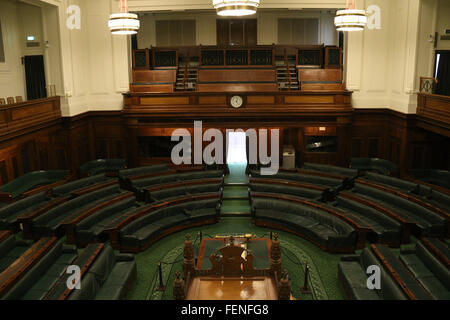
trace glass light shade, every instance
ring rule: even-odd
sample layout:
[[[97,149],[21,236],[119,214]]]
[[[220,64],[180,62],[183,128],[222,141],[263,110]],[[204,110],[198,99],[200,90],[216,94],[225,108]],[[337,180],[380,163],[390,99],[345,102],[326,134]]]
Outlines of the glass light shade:
[[[123,35],[127,35],[136,34],[140,27],[140,22],[137,15],[132,13],[116,13],[111,15],[110,14],[110,18],[108,22],[108,26],[112,34]]]
[[[364,30],[364,29],[367,24],[367,19],[366,15],[365,10],[349,9],[344,10],[338,10],[334,22],[336,26],[338,31],[360,31]]]
[[[213,0],[213,5],[216,10],[218,15],[223,16],[243,16],[255,14],[260,4],[260,0]]]

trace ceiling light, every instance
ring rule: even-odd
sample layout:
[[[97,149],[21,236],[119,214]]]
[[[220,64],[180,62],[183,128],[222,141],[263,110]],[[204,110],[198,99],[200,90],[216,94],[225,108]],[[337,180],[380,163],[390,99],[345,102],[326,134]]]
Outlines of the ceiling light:
[[[132,13],[128,13],[128,7],[127,0],[120,0],[119,5],[119,13],[111,14],[108,22],[108,26],[112,34],[121,35],[129,35],[136,34],[140,27],[140,22],[137,15]]]
[[[260,0],[213,0],[213,5],[216,10],[218,15],[223,16],[243,16],[255,14],[260,4]]]
[[[353,4],[353,8],[350,8],[350,0],[347,0],[347,7],[345,10],[341,10],[337,11],[336,16],[334,20],[335,25],[338,31],[363,31],[367,23],[367,18],[365,10],[360,10],[356,9],[356,0],[351,0]]]

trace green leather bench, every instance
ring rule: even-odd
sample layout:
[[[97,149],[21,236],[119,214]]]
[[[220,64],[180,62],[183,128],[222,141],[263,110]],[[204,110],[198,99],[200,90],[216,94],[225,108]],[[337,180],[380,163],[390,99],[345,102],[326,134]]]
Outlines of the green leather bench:
[[[359,178],[378,184],[390,187],[399,190],[406,192],[413,192],[417,190],[418,184],[413,182],[407,181],[400,179],[380,174],[371,172],[367,172]]]
[[[411,170],[411,174],[418,180],[424,181],[424,182],[440,186],[450,190],[450,172],[445,170],[423,169],[414,169],[416,170]]]
[[[19,225],[18,217],[29,212],[31,212],[43,207],[50,199],[47,193],[44,191],[37,194],[24,198],[0,208],[0,230],[11,230],[16,232],[20,230]]]
[[[388,265],[392,272],[391,276],[395,275],[396,279],[395,280],[399,286],[403,284],[406,288],[415,299],[422,300],[431,300],[432,296],[422,287],[418,281],[412,274],[408,269],[399,259],[393,252],[390,248],[385,245],[376,244],[372,246],[372,250],[377,256],[377,251],[379,255],[378,259],[382,259],[383,265],[386,269]],[[408,298],[413,299],[411,296]]]
[[[9,267],[15,261],[27,250],[28,250],[32,243],[31,241],[19,240],[14,235],[10,235],[7,239],[3,240],[0,244],[0,274]]]
[[[408,269],[420,283],[431,295],[434,299],[441,300],[450,300],[450,270],[445,266],[419,241],[416,245],[415,250],[401,250],[400,259]]]
[[[155,185],[180,181],[186,181],[190,180],[201,179],[218,178],[223,177],[223,171],[217,170],[207,170],[203,171],[198,171],[183,173],[176,174],[164,175],[148,178],[135,180],[131,181],[132,188],[137,192],[141,193],[143,192],[143,188]]]
[[[332,252],[354,252],[356,245],[357,236],[356,231],[353,227],[336,217],[324,211],[304,205],[297,204],[287,201],[262,198],[252,198],[251,204],[253,217],[257,223],[268,222],[283,229],[291,230],[318,245],[324,250]]]
[[[68,180],[69,176],[69,170],[49,170],[47,171],[36,171],[27,173],[10,182],[5,184],[0,187],[0,201],[9,202],[25,195],[29,195],[37,191],[37,192],[49,189]]]
[[[91,161],[87,162],[80,166],[81,173],[86,174],[90,176],[95,175],[102,173],[115,173],[122,169],[126,168],[126,159],[98,159]]]
[[[92,175],[92,176],[76,180],[59,186],[52,189],[51,192],[54,197],[69,196],[71,193],[84,188],[98,184],[107,182],[115,180],[115,178],[107,177],[104,173],[100,173],[102,174]]]
[[[381,263],[371,251],[370,248],[365,248],[360,255],[342,256],[338,266],[338,277],[348,297],[355,300],[406,300],[408,299],[396,283],[384,269]],[[369,290],[367,286],[367,280],[369,276],[367,273],[367,268],[372,265],[379,266],[381,275],[380,280],[380,289]]]
[[[67,300],[118,300],[126,297],[126,295],[136,277],[137,271],[136,263],[133,255],[129,254],[116,254],[111,246],[106,246],[95,260],[93,264],[83,276],[81,280],[82,285],[80,290],[73,290]]]
[[[250,182],[249,187],[251,191],[256,192],[270,193],[279,194],[291,195],[302,198],[309,199],[319,200],[322,196],[322,192],[320,191],[303,188],[297,187],[286,186],[273,184],[257,183]]]
[[[101,242],[105,242],[108,236],[102,233],[107,229],[111,222],[121,216],[126,215],[142,207],[136,202],[136,197],[132,197],[124,200],[100,210],[92,215],[81,221],[76,227],[76,244],[82,247],[90,243]]]
[[[303,168],[304,170],[308,170],[321,172],[335,174],[344,176],[350,178],[354,178],[358,176],[358,170],[349,168],[340,167],[328,165],[318,164],[308,163],[304,163]]]
[[[401,242],[401,224],[377,210],[354,201],[338,196],[334,205],[344,214],[357,221],[362,225],[366,225],[372,229],[372,231],[368,236],[369,241],[388,244],[396,246],[399,246]]]
[[[419,183],[418,187],[414,193],[421,197],[423,200],[428,202],[436,207],[440,208],[448,212],[450,212],[450,196],[427,186],[420,184]]]
[[[5,300],[42,300],[50,290],[57,282],[61,275],[65,273],[68,267],[77,258],[77,249],[73,246],[66,246],[60,241],[27,272],[2,298]]]
[[[186,226],[194,223],[218,219],[220,212],[220,199],[219,198],[184,203],[159,209],[139,218],[126,226],[120,232],[120,239],[121,251],[130,251],[137,252],[146,248],[151,241],[164,232],[169,230],[169,228]]]
[[[359,172],[372,171],[385,175],[390,175],[398,170],[397,166],[393,163],[387,160],[376,158],[351,158],[350,163],[350,168],[359,170]]]
[[[320,186],[331,188],[336,188],[342,185],[342,180],[331,178],[312,175],[301,174],[288,172],[279,172],[275,175],[261,175],[259,171],[255,170],[250,170],[251,177],[258,177],[270,179],[275,179],[288,180],[308,183]]]
[[[443,236],[446,231],[446,220],[437,214],[419,205],[407,200],[386,192],[373,188],[368,187],[358,184],[356,184],[352,191],[362,197],[372,201],[383,207],[391,210],[408,221],[415,223],[418,229],[418,234],[426,236]]]
[[[117,184],[85,195],[75,198],[60,205],[50,210],[34,219],[32,228],[33,238],[38,238],[46,236],[62,236],[64,232],[61,227],[64,220],[70,217],[75,217],[81,215],[86,210],[95,206],[109,201],[123,192]]]
[[[170,201],[176,199],[177,197],[197,194],[212,193],[221,191],[222,187],[222,183],[217,183],[215,184],[211,184],[195,185],[178,187],[149,192],[147,192],[145,197],[148,203],[162,201]]]
[[[139,176],[143,175],[160,173],[164,172],[169,171],[169,168],[167,164],[161,164],[159,165],[147,166],[143,167],[133,168],[121,170],[119,172],[119,176],[122,180],[123,179],[129,178],[135,176]]]

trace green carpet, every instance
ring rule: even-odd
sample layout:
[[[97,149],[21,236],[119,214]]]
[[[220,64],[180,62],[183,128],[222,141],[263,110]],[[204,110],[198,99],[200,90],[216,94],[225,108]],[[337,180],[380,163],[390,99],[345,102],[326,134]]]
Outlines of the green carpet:
[[[191,233],[194,241],[197,237],[198,231],[202,230],[204,237],[219,235],[235,235],[251,233],[259,237],[269,237],[270,230],[254,226],[250,218],[223,218],[218,224],[187,230],[170,235],[152,245],[149,249],[136,255],[137,269],[137,278],[128,295],[128,299],[138,300],[155,299],[172,299],[172,286],[176,271],[182,271],[182,260],[183,244],[186,233]],[[310,242],[291,234],[279,231],[283,252],[282,256],[283,268],[288,270],[292,283],[293,296],[300,300],[323,299],[344,299],[345,295],[337,278],[337,265],[341,255],[334,255],[324,252]],[[313,290],[313,295],[304,295],[300,293],[300,289],[303,285],[304,273],[304,266],[298,263],[309,263]],[[164,282],[167,287],[164,292],[157,292],[157,264],[160,260],[164,262],[163,267]],[[198,238],[194,246],[199,247]]]
[[[245,186],[235,185],[224,186],[223,196],[225,199],[228,198],[244,198],[248,199],[248,186],[244,185]]]
[[[236,164],[232,163],[234,164],[228,164],[228,166],[230,173],[225,178],[225,183],[242,183],[247,184],[248,182],[248,177],[245,172],[247,165],[248,164]]]
[[[232,199],[225,199],[222,204],[221,213],[223,215],[232,215],[247,214],[247,215],[251,213],[251,208],[248,199],[240,199],[236,200]]]

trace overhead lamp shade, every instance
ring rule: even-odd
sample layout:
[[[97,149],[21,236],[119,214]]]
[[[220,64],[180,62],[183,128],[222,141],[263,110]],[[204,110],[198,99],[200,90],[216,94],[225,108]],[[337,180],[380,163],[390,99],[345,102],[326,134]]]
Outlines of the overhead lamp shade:
[[[140,27],[140,22],[137,15],[132,13],[116,13],[110,15],[110,18],[108,22],[108,26],[112,34],[121,35],[129,35],[136,34]]]
[[[367,19],[365,10],[351,9],[344,10],[338,10],[334,22],[336,27],[338,31],[363,31],[367,23]]]
[[[255,14],[260,4],[260,0],[213,0],[213,5],[216,10],[218,15],[223,16],[243,16]]]

